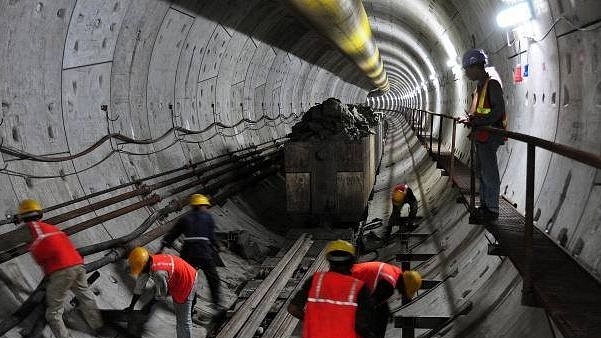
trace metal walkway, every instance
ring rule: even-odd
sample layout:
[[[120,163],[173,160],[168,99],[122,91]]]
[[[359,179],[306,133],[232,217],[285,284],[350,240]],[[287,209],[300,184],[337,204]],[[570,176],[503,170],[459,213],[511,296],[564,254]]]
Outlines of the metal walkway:
[[[597,280],[546,234],[535,227],[533,237],[533,252],[530,272],[533,280],[535,297],[540,306],[544,307],[564,336],[572,338],[588,338],[601,337],[601,283]],[[524,236],[523,232],[525,219],[509,202],[500,197],[500,212],[498,221],[491,224],[486,225],[486,229],[491,232],[499,243],[495,250],[495,254],[509,257],[513,264],[523,277],[526,268],[524,262]],[[470,168],[455,158],[454,163],[453,183],[461,192],[467,205],[470,197]],[[439,159],[435,151],[431,153],[437,164],[449,174],[451,154],[441,152]]]

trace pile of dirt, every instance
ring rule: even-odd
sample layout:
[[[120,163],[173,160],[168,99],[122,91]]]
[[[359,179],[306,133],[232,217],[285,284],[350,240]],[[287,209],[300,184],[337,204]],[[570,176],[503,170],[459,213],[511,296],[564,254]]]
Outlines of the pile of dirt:
[[[377,120],[376,116],[371,108],[364,106],[348,104],[342,104],[340,100],[333,98],[329,98],[322,103],[312,107],[303,116],[302,120],[292,127],[292,133],[289,135],[292,141],[304,141],[312,139],[326,140],[342,134],[349,140],[358,140],[364,137],[375,133],[371,128],[377,124]]]

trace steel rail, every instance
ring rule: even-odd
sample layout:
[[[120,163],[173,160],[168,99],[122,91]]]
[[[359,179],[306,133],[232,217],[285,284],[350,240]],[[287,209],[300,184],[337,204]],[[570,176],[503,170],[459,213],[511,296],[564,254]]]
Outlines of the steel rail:
[[[242,305],[234,315],[220,331],[216,338],[230,338],[239,337],[238,332],[242,330],[254,311],[259,305],[280,276],[286,269],[290,269],[289,264],[299,252],[309,238],[307,234],[302,234],[259,286],[252,294]]]
[[[299,283],[291,293],[291,297],[286,301],[264,333],[262,338],[275,338],[290,337],[295,328],[298,324],[299,320],[291,315],[287,310],[287,307],[291,299],[302,287],[308,278],[312,277],[315,272],[325,270],[328,265],[325,255],[325,247],[316,258]]]
[[[274,284],[272,284],[258,306],[254,308],[250,316],[243,327],[239,330],[238,337],[252,337],[259,328],[267,314],[273,306],[278,297],[281,293],[313,243],[311,239],[306,239],[301,248],[297,251],[292,259],[288,262],[287,266],[278,276]]]

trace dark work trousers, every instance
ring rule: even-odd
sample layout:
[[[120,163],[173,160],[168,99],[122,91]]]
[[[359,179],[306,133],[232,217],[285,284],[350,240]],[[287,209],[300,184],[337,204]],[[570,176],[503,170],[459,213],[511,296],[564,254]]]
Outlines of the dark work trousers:
[[[407,225],[410,229],[417,215],[418,205],[417,201],[414,196],[413,198],[408,198],[402,205],[398,206],[393,204],[392,212],[387,226],[384,233],[384,238],[388,238],[392,231],[392,226],[397,226],[402,227],[401,220],[401,212],[402,208],[405,204],[409,204],[410,211],[408,217],[408,223]]]
[[[498,213],[499,211],[499,203],[500,181],[497,160],[497,151],[500,145],[495,142],[488,142],[484,143],[476,142],[476,146],[477,166],[476,171],[479,177],[480,185],[480,189],[479,189],[481,205],[493,212]]]
[[[390,309],[387,301],[381,304],[374,307],[370,315],[370,327],[376,338],[384,338],[387,327],[390,314]]]
[[[220,305],[221,298],[220,293],[220,281],[218,273],[215,264],[212,260],[208,260],[208,261],[198,264],[194,266],[198,271],[198,269],[202,270],[206,277],[209,287],[213,304],[216,305]],[[196,298],[194,301],[193,308],[196,302]]]

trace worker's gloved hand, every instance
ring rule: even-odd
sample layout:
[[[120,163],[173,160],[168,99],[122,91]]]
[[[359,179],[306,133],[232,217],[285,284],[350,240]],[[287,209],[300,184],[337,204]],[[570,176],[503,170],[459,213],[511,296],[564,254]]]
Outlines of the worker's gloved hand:
[[[471,127],[471,119],[467,117],[462,117],[457,120],[457,122],[464,125],[468,127]]]

